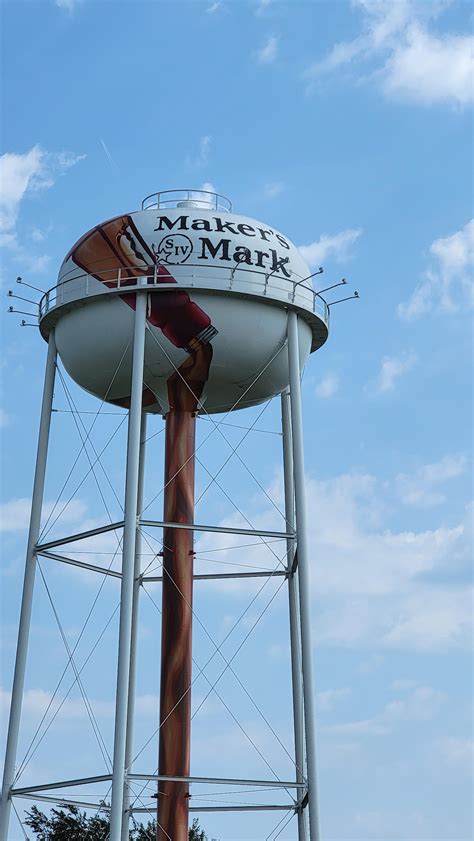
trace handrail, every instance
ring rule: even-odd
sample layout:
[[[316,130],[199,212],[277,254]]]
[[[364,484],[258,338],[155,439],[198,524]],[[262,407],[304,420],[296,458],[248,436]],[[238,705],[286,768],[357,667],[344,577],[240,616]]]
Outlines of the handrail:
[[[93,274],[82,272],[60,282],[45,293],[40,300],[38,318],[40,322],[53,308],[80,299],[109,293],[132,292],[145,286],[154,287],[156,291],[168,289],[212,289],[232,292],[245,290],[235,288],[236,284],[262,287],[262,296],[268,296],[268,290],[287,296],[289,301],[309,309],[328,324],[329,320],[329,306],[323,297],[310,286],[303,282],[306,278],[295,280],[273,275],[271,287],[268,286],[267,276],[264,272],[239,266],[227,269],[213,265],[203,266],[196,264],[187,264],[182,266],[174,266],[173,269],[179,281],[166,282],[166,276],[159,274],[160,266],[140,267],[132,265],[117,269],[103,269]],[[214,286],[209,276],[209,269],[217,269],[228,272],[229,276],[223,286]],[[80,294],[74,297],[73,283],[78,285]],[[100,287],[101,282],[95,275],[104,275],[107,279]],[[139,274],[135,277],[126,276],[131,271]],[[199,285],[207,279],[210,285]],[[235,277],[238,271],[240,276]]]
[[[80,272],[73,275],[73,277],[67,277],[77,271],[79,267],[75,266],[63,275],[56,286],[62,285],[71,281],[79,279],[86,276],[93,277],[97,275],[109,275],[116,271],[117,278],[127,271],[140,272],[139,276],[157,277],[160,268],[168,269],[167,263],[159,262],[145,266],[131,264],[118,269],[110,268],[98,269],[92,273],[90,272]],[[206,272],[210,269],[215,269],[221,271],[225,271],[226,267],[214,264],[207,264],[186,262],[185,264],[170,264],[174,273],[186,274],[186,272],[189,268],[198,269],[202,272]],[[229,269],[232,275],[237,271],[244,273],[263,276],[264,278],[269,276],[266,270],[255,268],[246,268],[244,263],[237,263]],[[281,280],[290,284],[299,286],[303,281],[307,281],[309,277],[305,277],[300,280],[300,276],[296,272],[292,272],[293,276],[299,279],[296,281],[277,274],[272,274],[271,277],[275,280]],[[302,287],[313,293],[315,289],[310,285],[302,285]]]
[[[210,209],[217,210],[222,210],[228,212],[232,212],[232,203],[227,197],[209,190],[202,190],[185,188],[180,189],[161,191],[148,195],[142,202],[142,211],[151,209],[170,208],[177,207],[181,201],[198,201]],[[203,200],[203,196],[209,197]]]

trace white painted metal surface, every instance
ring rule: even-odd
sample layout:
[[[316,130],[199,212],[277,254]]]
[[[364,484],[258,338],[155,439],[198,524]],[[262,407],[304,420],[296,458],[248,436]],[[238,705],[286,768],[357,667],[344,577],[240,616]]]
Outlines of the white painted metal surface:
[[[286,309],[297,310],[301,367],[311,351],[321,346],[327,338],[329,313],[326,303],[314,292],[309,269],[295,245],[280,232],[260,221],[225,210],[225,201],[211,193],[200,196],[189,191],[175,208],[166,206],[171,200],[158,193],[147,209],[108,220],[85,234],[73,247],[62,264],[57,285],[44,296],[40,305],[40,328],[45,339],[55,325],[58,352],[69,375],[85,389],[103,399],[125,405],[130,396],[131,350],[127,352],[111,387],[109,373],[115,369],[133,329],[133,310],[137,290],[147,288],[147,331],[145,349],[145,379],[148,392],[146,411],[164,413],[168,410],[167,380],[190,356],[199,343],[212,345],[212,361],[201,401],[202,411],[216,413],[258,404],[283,391],[289,378],[286,354],[273,354],[286,343]]]
[[[118,665],[116,699],[110,831],[110,841],[121,841],[126,775],[126,756],[127,726],[130,722],[128,712],[130,665],[132,646],[132,627],[134,592],[136,541],[138,523],[137,512],[139,497],[139,466],[141,423],[146,300],[142,292],[137,297],[133,348],[131,401],[129,417],[125,493],[123,553],[120,607]]]
[[[297,313],[290,312],[288,318],[288,351],[290,370],[290,395],[295,501],[297,551],[298,556],[299,598],[303,682],[304,716],[309,809],[310,841],[320,840],[316,755],[316,719],[313,668],[313,657],[311,624],[311,590],[309,565],[310,557],[308,537],[305,482],[303,433],[298,343]]]
[[[38,441],[36,465],[33,487],[32,499],[22,599],[10,713],[8,726],[0,814],[0,841],[8,841],[8,832],[11,807],[10,790],[14,780],[27,657],[36,569],[36,555],[35,546],[39,537],[41,516],[43,501],[52,406],[56,367],[56,350],[54,330],[49,339]]]

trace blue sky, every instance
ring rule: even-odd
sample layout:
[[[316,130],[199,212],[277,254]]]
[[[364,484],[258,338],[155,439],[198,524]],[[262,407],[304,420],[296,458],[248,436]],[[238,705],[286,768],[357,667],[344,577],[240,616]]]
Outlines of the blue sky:
[[[313,580],[313,623],[317,693],[322,838],[337,841],[462,841],[472,836],[471,595],[470,555],[472,347],[472,9],[469,3],[356,0],[352,3],[208,0],[191,2],[63,0],[4,2],[4,59],[1,231],[3,295],[19,275],[42,290],[53,286],[61,260],[77,238],[100,220],[137,208],[143,196],[160,189],[209,185],[231,198],[235,210],[274,225],[299,244],[310,266],[325,265],[324,286],[346,276],[361,300],[334,307],[328,344],[308,361],[303,380],[308,498]],[[2,319],[2,607],[2,704],[8,707],[46,346],[35,329],[18,327],[21,316],[4,315]],[[219,642],[248,607],[224,648],[228,660],[256,621],[260,621],[232,665],[286,746],[291,747],[287,606],[283,589],[260,616],[279,586],[272,581],[257,597],[257,586],[196,586],[196,616]],[[105,768],[76,686],[20,779],[24,782],[99,773]],[[265,494],[234,458],[219,477],[222,487],[255,526],[278,528],[281,522],[267,496],[282,505],[279,437],[252,431],[237,450],[257,476]],[[211,695],[194,719],[193,773],[261,778],[270,772],[217,698]],[[64,667],[66,654],[39,574],[20,752],[22,758]],[[141,747],[156,727],[159,681],[157,586],[142,598],[137,744]],[[98,579],[44,560],[41,565],[72,646],[97,592]],[[110,751],[115,667],[116,615],[83,673],[84,684]],[[81,446],[72,414],[55,413],[45,520],[59,496],[62,508],[89,467],[83,453],[68,487],[62,492],[70,458]],[[291,763],[229,671],[218,691],[278,775],[292,775]],[[248,818],[206,814],[200,818],[211,839],[276,839],[279,813]],[[53,528],[61,535],[104,522],[105,513],[95,484],[89,476]],[[199,564],[209,571],[215,548],[221,561],[265,565],[275,559],[267,548],[227,549],[237,543],[212,536],[198,541]],[[79,667],[117,605],[117,583],[108,579],[76,653]],[[238,523],[228,499],[215,485],[206,493],[197,520]],[[111,483],[121,496],[125,427],[123,423],[102,459]],[[161,438],[151,441],[145,498],[158,494],[162,473]],[[230,450],[220,435],[200,450],[208,470],[219,470]],[[119,412],[98,419],[91,439],[99,450],[123,419]],[[204,663],[214,648],[196,621],[195,661]],[[273,400],[256,426],[278,433],[279,403]],[[69,382],[70,394],[79,410],[95,412],[98,404]],[[111,536],[93,546],[95,561],[109,560],[116,544]],[[135,767],[154,771],[157,748],[153,739]],[[101,475],[110,515],[118,514],[116,498]],[[195,708],[208,692],[204,678],[193,687]],[[235,423],[250,426],[258,411],[237,413]],[[245,433],[227,426],[225,436],[234,447]],[[206,672],[211,682],[224,666],[216,656]],[[70,408],[59,380],[54,407]],[[292,820],[278,838],[294,841],[297,832]],[[69,672],[56,697],[63,701],[73,677]],[[198,468],[198,490],[207,486],[205,470]],[[149,434],[159,433],[163,421],[153,418]],[[25,837],[16,823],[12,841]],[[159,498],[149,511],[161,515]],[[87,429],[94,416],[82,415]]]

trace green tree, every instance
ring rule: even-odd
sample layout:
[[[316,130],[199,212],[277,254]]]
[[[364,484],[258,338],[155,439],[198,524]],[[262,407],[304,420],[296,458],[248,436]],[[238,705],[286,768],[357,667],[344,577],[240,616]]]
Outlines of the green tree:
[[[90,817],[85,812],[81,812],[76,806],[69,805],[63,809],[52,808],[50,815],[45,815],[35,805],[27,814],[25,823],[34,833],[38,841],[108,841],[109,833],[109,818],[98,815]],[[157,828],[154,820],[145,825],[134,822],[130,832],[130,841],[155,841]],[[200,828],[198,820],[194,819],[189,831],[189,841],[207,841],[207,837],[204,831]]]

